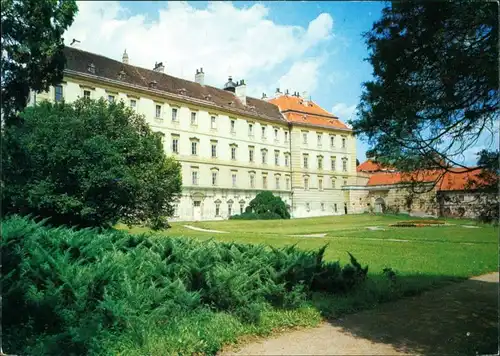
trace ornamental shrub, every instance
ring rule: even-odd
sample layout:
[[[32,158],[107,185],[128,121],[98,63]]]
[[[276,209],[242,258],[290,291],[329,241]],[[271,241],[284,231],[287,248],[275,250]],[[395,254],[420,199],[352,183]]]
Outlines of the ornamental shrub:
[[[10,354],[37,355],[97,355],[114,353],[107,349],[121,339],[136,345],[143,345],[150,335],[166,330],[176,330],[177,325],[196,316],[214,312],[228,313],[247,323],[257,323],[263,310],[270,308],[297,308],[310,298],[312,292],[319,291],[335,294],[347,292],[361,284],[366,276],[367,268],[362,268],[352,255],[350,264],[342,266],[337,262],[323,262],[325,247],[317,251],[302,251],[293,246],[278,248],[255,245],[192,240],[187,238],[155,237],[144,235],[131,235],[122,231],[101,232],[95,229],[49,228],[43,222],[36,222],[25,217],[12,216],[2,222],[2,239],[0,243],[2,256],[3,350]],[[213,353],[213,346],[208,345],[199,349],[200,354]],[[165,350],[165,354],[176,353],[181,350]]]
[[[286,205],[281,198],[272,194],[272,192],[264,191],[260,193],[251,201],[243,214],[231,216],[230,219],[253,220],[262,220],[285,219],[290,219],[290,213],[289,213]]]

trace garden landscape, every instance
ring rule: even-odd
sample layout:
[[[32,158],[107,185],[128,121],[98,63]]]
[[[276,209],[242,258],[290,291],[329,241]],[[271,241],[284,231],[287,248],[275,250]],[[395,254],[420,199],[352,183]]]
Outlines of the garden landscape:
[[[499,151],[498,146],[498,8],[492,3],[334,3],[274,4],[107,2],[102,3],[41,0],[2,0],[1,253],[1,355],[336,355],[494,354],[498,352]],[[336,86],[339,97],[352,90],[329,77],[318,86],[307,83],[307,67],[298,62],[311,58],[334,61],[335,51],[321,52],[347,33],[331,17],[352,18],[345,9],[363,9],[350,38],[361,43],[370,69],[355,93],[356,109],[348,112],[335,104],[331,112],[317,104],[328,105],[325,92]],[[190,66],[192,58],[178,57],[189,20],[197,21],[196,37],[205,30],[205,41],[187,53],[213,66],[197,69],[194,81],[187,79],[180,64]],[[283,25],[273,16],[276,12],[318,15],[305,25]],[[310,58],[286,54],[285,38],[307,45]],[[274,84],[302,86],[314,93],[280,90],[269,96],[254,91],[267,90]],[[212,86],[221,68],[246,78]],[[279,61],[267,51],[252,52],[255,45],[268,41],[285,57]],[[161,15],[158,19],[129,15],[150,7]],[[148,45],[157,29],[165,45]],[[131,44],[135,33],[141,33],[141,51]],[[170,61],[144,64],[154,54]],[[222,45],[215,56],[208,44],[220,40]],[[289,75],[274,76],[294,60]],[[223,33],[212,29],[223,21],[227,27]],[[271,84],[256,74],[260,70]]]

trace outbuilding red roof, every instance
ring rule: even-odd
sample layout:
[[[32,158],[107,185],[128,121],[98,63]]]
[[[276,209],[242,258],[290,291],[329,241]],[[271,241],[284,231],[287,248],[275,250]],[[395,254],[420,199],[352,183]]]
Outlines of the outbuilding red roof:
[[[447,191],[454,190],[466,190],[469,182],[474,179],[478,181],[478,176],[482,170],[478,168],[471,171],[464,168],[454,168],[449,171],[444,173],[443,170],[428,170],[411,173],[391,172],[376,172],[370,177],[367,186],[390,185],[413,182],[411,181],[426,183],[437,181],[437,190]]]

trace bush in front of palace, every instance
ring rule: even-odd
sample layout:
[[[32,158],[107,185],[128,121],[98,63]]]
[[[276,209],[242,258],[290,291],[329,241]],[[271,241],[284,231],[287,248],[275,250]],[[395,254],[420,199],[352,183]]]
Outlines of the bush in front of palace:
[[[16,213],[48,219],[49,224],[85,227],[109,227],[120,220],[128,224],[143,223],[159,229],[168,225],[164,217],[173,215],[173,208],[171,203],[181,191],[180,164],[172,158],[166,157],[162,145],[161,138],[150,129],[143,117],[136,114],[122,103],[108,103],[101,99],[100,101],[80,100],[70,104],[43,102],[20,113],[23,121],[16,125],[5,127],[2,132],[2,214]]]
[[[230,219],[255,220],[287,219],[290,219],[290,213],[289,213],[285,203],[280,197],[274,195],[269,191],[263,191],[258,194],[250,203],[243,214],[231,216]]]

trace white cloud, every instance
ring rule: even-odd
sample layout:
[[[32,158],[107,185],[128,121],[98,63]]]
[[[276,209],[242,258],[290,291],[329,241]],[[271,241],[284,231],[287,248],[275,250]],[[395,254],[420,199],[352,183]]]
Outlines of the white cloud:
[[[332,114],[336,116],[341,120],[345,122],[346,122],[351,119],[352,119],[356,118],[354,116],[356,112],[356,105],[354,105],[348,106],[347,104],[343,103],[337,103],[339,104],[335,104],[332,108]]]
[[[268,19],[269,9],[261,4],[239,9],[226,2],[211,2],[205,9],[197,9],[185,2],[174,2],[163,3],[159,11],[157,21],[148,20],[145,14],[131,14],[116,1],[100,2],[86,1],[78,3],[79,11],[72,26],[64,36],[67,45],[74,38],[81,41],[79,48],[120,60],[125,48],[132,64],[152,69],[155,62],[163,62],[167,73],[193,81],[196,68],[203,67],[206,74],[206,84],[220,87],[231,74],[236,80],[245,79],[250,94],[260,97],[262,91],[273,91],[282,82],[300,91],[307,90],[314,90],[319,74],[318,70],[321,60],[305,60],[306,52],[318,48],[332,37],[333,19],[329,14],[323,13],[309,23],[307,28],[290,25],[279,25]]]
[[[322,59],[311,59],[302,61],[295,62],[286,74],[281,77],[278,81],[279,86],[282,92],[288,88],[290,92],[299,91],[301,94],[304,90],[312,93],[316,88],[319,75],[319,68],[322,63]]]

